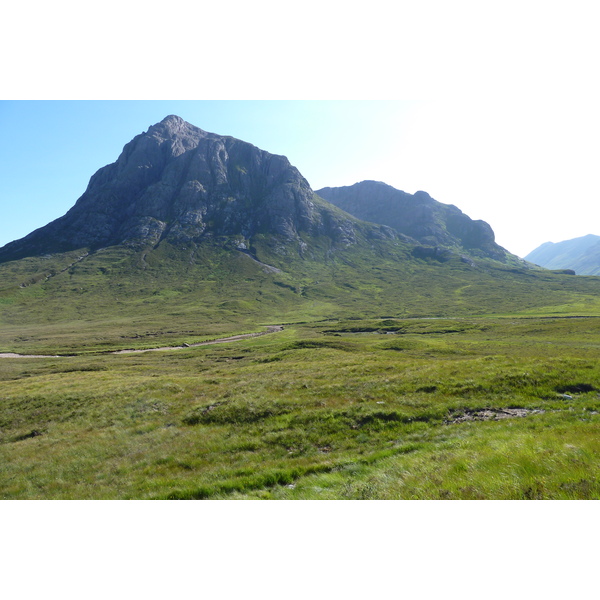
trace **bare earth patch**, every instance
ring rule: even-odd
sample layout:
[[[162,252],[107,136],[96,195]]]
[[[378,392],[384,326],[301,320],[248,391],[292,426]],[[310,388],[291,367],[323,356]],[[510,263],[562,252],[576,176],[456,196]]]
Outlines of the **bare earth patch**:
[[[476,411],[470,411],[470,410],[452,413],[450,414],[448,419],[443,422],[446,424],[452,424],[470,421],[500,420],[510,418],[525,417],[531,414],[540,414],[546,412],[541,409],[509,408],[505,409],[488,409]]]

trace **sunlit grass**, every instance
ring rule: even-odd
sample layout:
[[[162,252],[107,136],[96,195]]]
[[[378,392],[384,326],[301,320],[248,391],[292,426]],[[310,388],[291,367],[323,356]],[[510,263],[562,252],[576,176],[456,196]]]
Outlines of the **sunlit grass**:
[[[347,333],[348,321],[290,326],[280,333],[228,344],[135,355],[88,354],[72,357],[37,359],[4,359],[0,366],[0,495],[4,498],[435,498],[599,498],[600,368],[597,338],[600,319],[527,319],[469,318],[443,321],[387,319],[390,334],[369,329],[373,321],[352,321],[356,330]],[[511,417],[514,408],[525,412]]]

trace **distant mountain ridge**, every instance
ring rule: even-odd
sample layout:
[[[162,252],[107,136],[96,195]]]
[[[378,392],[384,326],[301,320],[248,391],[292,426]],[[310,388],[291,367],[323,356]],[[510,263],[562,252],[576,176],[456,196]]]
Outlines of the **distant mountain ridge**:
[[[453,205],[449,205],[439,202],[422,190],[411,195],[382,182],[366,180],[351,186],[339,187],[328,187],[315,191],[319,196],[358,218],[365,221],[389,226],[425,245],[452,249],[474,255],[505,261],[509,253],[495,242],[494,232],[488,223],[480,220],[473,220]]]
[[[600,236],[589,234],[588,235],[556,243],[546,242],[528,254],[525,260],[549,269],[571,269],[580,275],[600,275]]]

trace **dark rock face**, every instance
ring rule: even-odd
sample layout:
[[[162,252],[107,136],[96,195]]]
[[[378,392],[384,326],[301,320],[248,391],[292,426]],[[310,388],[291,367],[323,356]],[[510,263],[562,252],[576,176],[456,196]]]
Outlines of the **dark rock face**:
[[[433,247],[429,246],[415,246],[411,254],[417,258],[431,258],[436,260],[440,262],[445,262],[449,260],[454,256],[453,252],[447,249],[437,246]]]
[[[337,242],[349,244],[355,241],[355,220],[316,198],[308,183],[284,156],[272,155],[240,140],[206,132],[175,116],[169,116],[128,143],[116,162],[102,168],[92,176],[87,189],[67,215],[0,249],[0,262],[47,253],[60,252],[85,247],[94,249],[116,244],[154,245],[164,238],[174,241],[200,241],[204,235],[239,235],[247,239],[259,232],[282,236],[288,240],[299,240],[299,233],[305,232],[309,235],[328,235]]]
[[[315,193],[345,211],[364,221],[387,225],[425,245],[434,247],[438,246],[454,249],[463,249],[469,252],[501,260],[507,255],[506,251],[495,243],[494,232],[485,221],[473,220],[453,205],[445,205],[433,199],[425,192],[419,191],[412,195],[396,189],[384,183],[372,181],[363,181],[352,186],[333,188],[323,188]]]

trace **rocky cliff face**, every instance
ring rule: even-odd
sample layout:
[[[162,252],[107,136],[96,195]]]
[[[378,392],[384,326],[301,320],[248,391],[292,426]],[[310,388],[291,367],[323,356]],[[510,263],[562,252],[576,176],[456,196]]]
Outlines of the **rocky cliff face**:
[[[238,235],[246,239],[258,233],[267,233],[298,241],[300,234],[329,236],[336,242],[344,244],[354,243],[356,235],[356,220],[317,199],[307,182],[285,157],[270,154],[240,140],[206,132],[175,116],[169,116],[128,143],[116,162],[100,169],[90,180],[87,190],[67,214],[44,227],[0,249],[0,262],[31,256],[83,248],[99,248],[117,244],[154,245],[166,238],[174,242],[199,241],[206,235]]]
[[[440,246],[503,261],[508,253],[496,243],[492,229],[485,221],[473,220],[453,205],[443,204],[433,199],[426,192],[420,191],[412,195],[396,189],[384,183],[372,181],[364,181],[351,186],[319,189],[316,193],[326,200],[358,218],[369,222],[387,225],[427,246]]]

